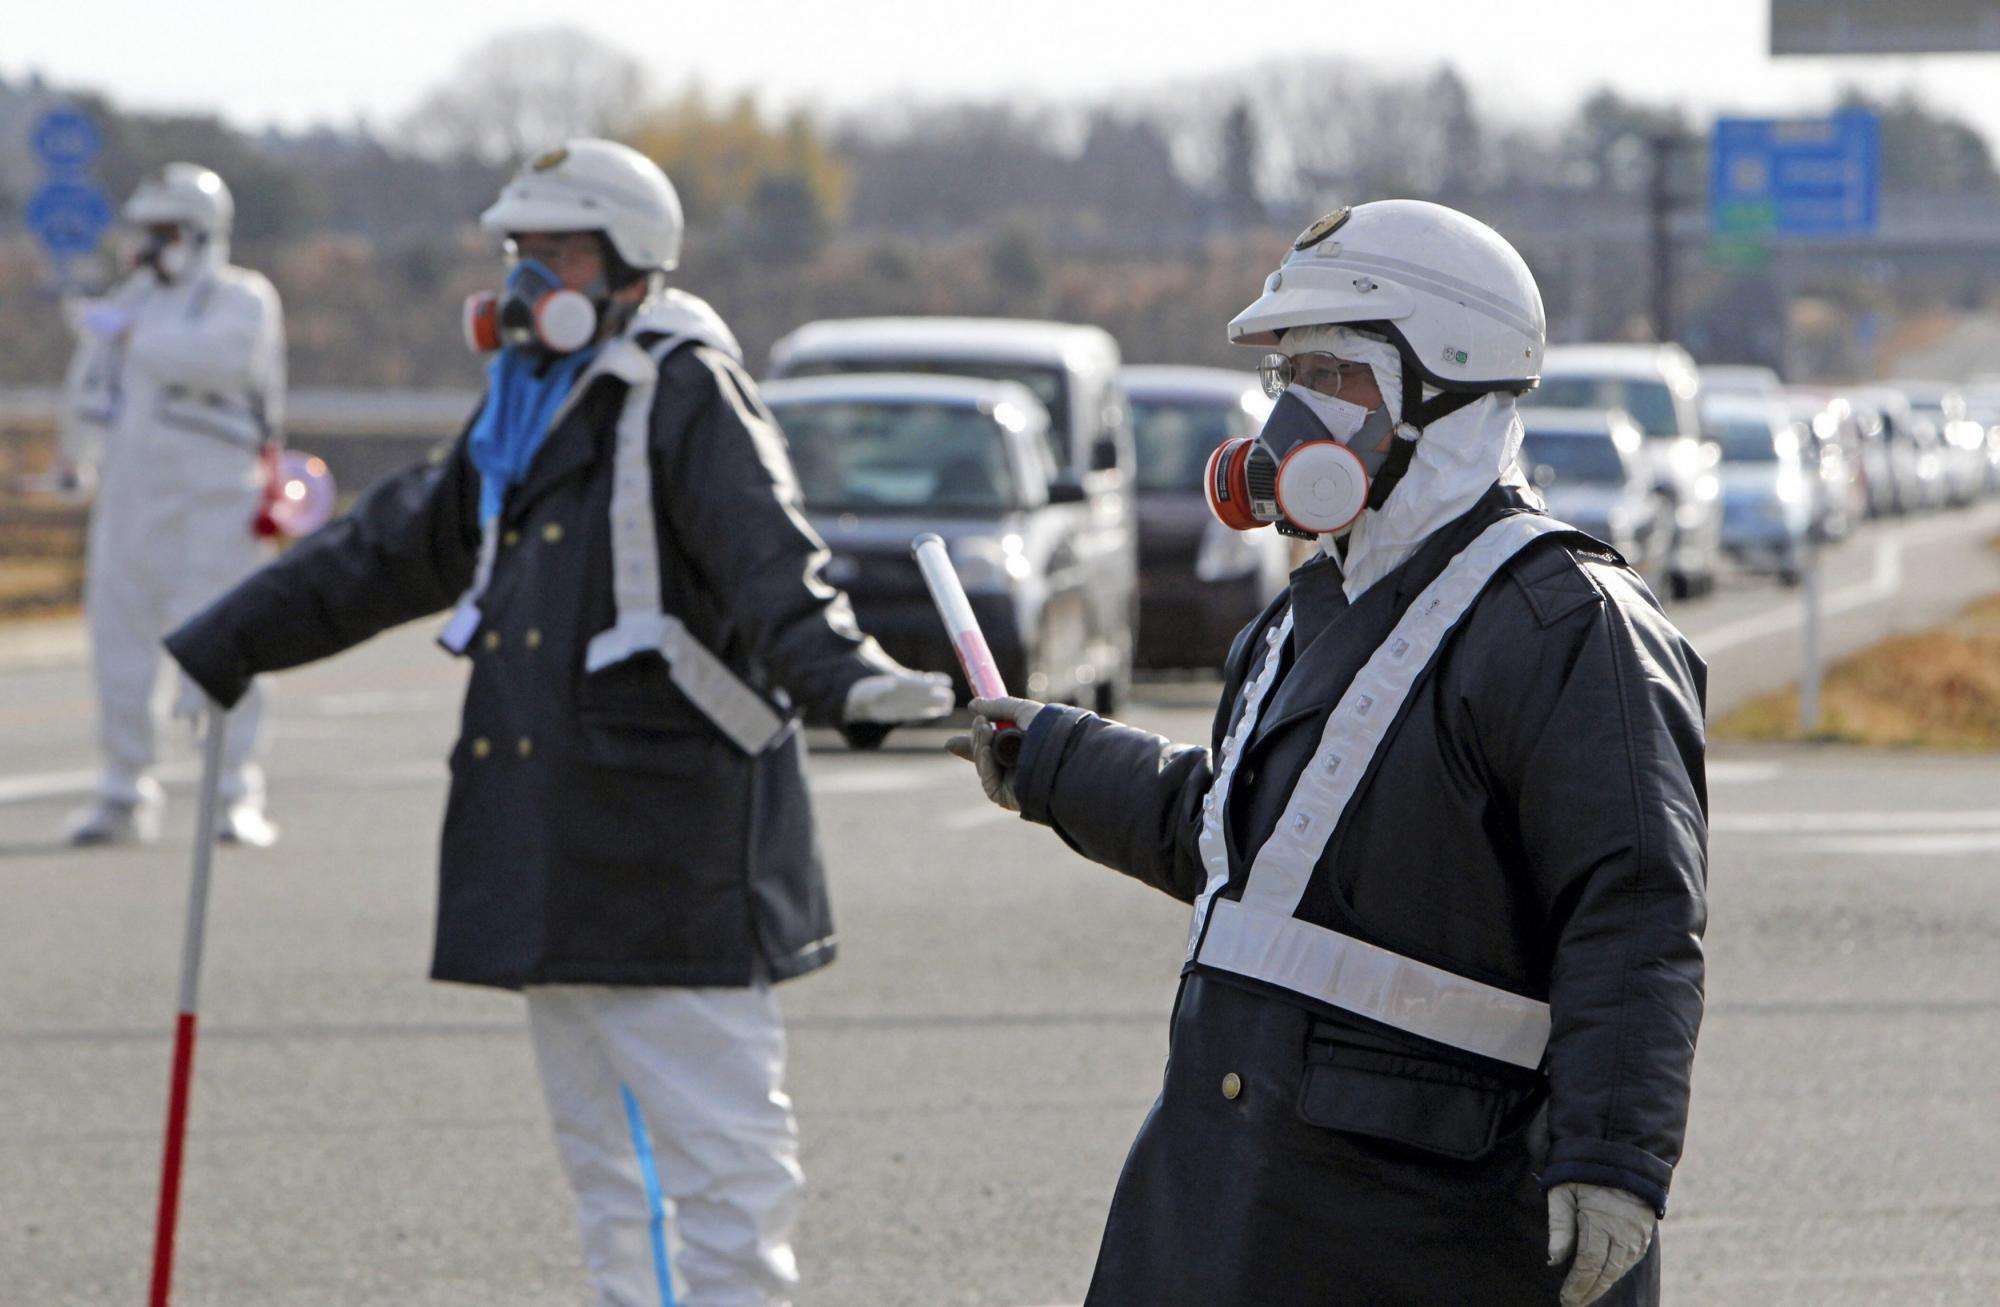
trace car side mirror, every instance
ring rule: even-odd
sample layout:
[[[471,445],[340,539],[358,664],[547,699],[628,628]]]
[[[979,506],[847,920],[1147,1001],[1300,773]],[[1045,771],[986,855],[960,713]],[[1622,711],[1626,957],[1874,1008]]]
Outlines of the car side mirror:
[[[1048,503],[1053,504],[1073,504],[1086,502],[1087,493],[1082,483],[1073,476],[1065,475],[1050,480],[1048,487]]]
[[[1102,471],[1115,470],[1119,465],[1117,443],[1112,437],[1099,437],[1091,446],[1089,465],[1091,471]]]

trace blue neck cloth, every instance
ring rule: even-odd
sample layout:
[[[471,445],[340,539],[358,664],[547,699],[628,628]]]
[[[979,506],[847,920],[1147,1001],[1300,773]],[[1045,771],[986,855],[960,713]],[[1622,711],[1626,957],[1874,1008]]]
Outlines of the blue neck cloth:
[[[512,347],[502,350],[488,363],[486,399],[469,434],[469,455],[481,475],[481,522],[490,521],[499,515],[507,489],[521,481],[548,433],[549,425],[576,380],[596,351],[595,347],[552,359],[535,351]]]

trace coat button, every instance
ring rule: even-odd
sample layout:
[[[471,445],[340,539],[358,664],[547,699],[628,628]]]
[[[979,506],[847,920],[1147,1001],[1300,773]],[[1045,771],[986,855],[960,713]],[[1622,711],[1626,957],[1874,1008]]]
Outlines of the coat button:
[[[484,635],[483,645],[486,650],[493,651],[499,649],[503,639],[498,631],[489,631]]]
[[[517,742],[517,752],[520,757],[525,759],[531,756],[533,751],[532,741],[529,737],[523,736]]]
[[[1225,1074],[1221,1082],[1221,1091],[1224,1098],[1233,1101],[1240,1096],[1242,1089],[1242,1081],[1237,1073],[1231,1072]]]
[[[474,758],[481,759],[488,757],[491,751],[491,743],[486,737],[478,737],[473,740],[471,750]]]
[[[519,531],[514,529],[509,529],[502,534],[501,543],[506,546],[513,546],[517,544],[520,538]]]
[[[545,525],[542,530],[542,537],[545,542],[551,544],[557,543],[563,538],[563,528],[560,523],[552,522]]]
[[[532,649],[538,648],[541,643],[542,639],[539,629],[530,627],[524,634],[524,642],[527,648]]]

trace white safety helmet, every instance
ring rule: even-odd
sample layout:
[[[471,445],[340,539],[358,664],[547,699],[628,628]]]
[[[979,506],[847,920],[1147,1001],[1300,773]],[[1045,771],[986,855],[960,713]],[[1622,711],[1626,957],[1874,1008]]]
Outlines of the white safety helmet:
[[[1386,334],[1403,356],[1406,384],[1413,364],[1420,380],[1441,390],[1457,392],[1522,391],[1538,383],[1545,343],[1545,314],[1540,292],[1526,263],[1509,243],[1490,227],[1454,209],[1424,201],[1393,199],[1335,210],[1302,232],[1278,270],[1267,278],[1263,294],[1228,323],[1229,339],[1237,344],[1275,346],[1286,328],[1345,323]]]
[[[233,199],[227,186],[217,173],[196,163],[177,162],[166,164],[161,173],[140,183],[122,209],[124,219],[136,227],[170,223],[184,226],[219,243],[227,241],[233,221]]]
[[[643,271],[668,271],[678,266],[685,222],[677,193],[664,172],[642,153],[611,140],[575,139],[532,160],[504,187],[497,201],[480,216],[482,227],[502,235],[524,232],[601,231],[624,263]]]

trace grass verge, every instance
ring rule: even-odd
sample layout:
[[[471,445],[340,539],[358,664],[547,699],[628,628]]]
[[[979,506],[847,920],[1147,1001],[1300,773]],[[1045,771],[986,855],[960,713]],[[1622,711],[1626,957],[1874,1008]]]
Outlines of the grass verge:
[[[1928,631],[1891,637],[1831,665],[1822,681],[1820,727],[1812,740],[1874,746],[1968,750],[2000,749],[2000,594],[1973,602],[1951,621]],[[1710,725],[1710,739],[1745,742],[1796,742],[1808,738],[1799,731],[1797,687],[1750,700]]]

